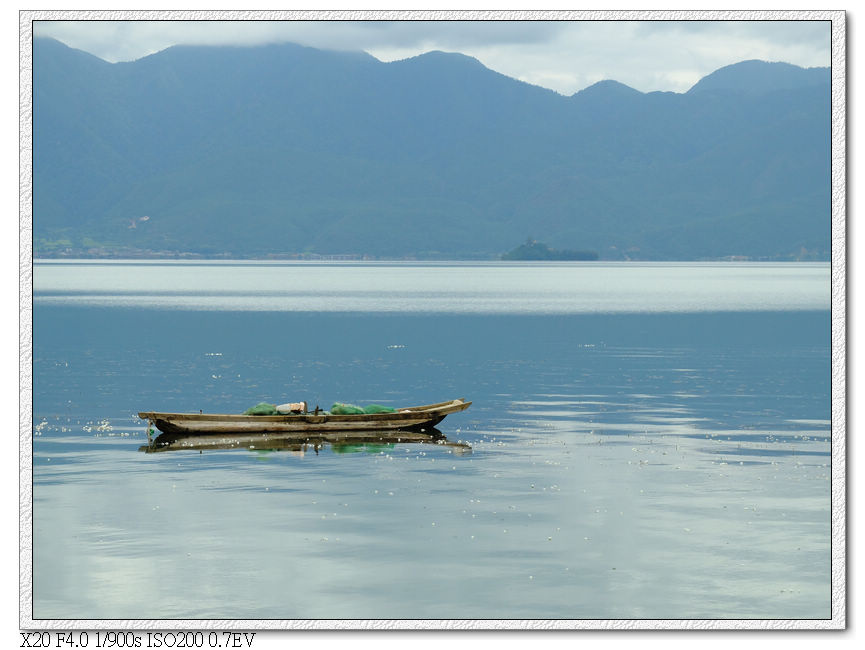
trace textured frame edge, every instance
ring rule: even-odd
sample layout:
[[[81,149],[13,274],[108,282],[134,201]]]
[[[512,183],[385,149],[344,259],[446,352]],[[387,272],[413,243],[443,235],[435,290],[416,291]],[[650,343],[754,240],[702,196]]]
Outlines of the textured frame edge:
[[[653,11],[354,11],[106,11],[20,11],[19,18],[19,625],[22,630],[114,629],[133,630],[166,629],[344,630],[828,630],[846,629],[847,542],[846,385],[846,17],[845,11]],[[831,122],[832,301],[831,305],[832,439],[831,466],[831,584],[832,618],[826,619],[765,620],[699,619],[542,620],[524,619],[498,620],[459,620],[455,619],[415,620],[165,620],[33,619],[32,476],[33,301],[32,198],[33,107],[32,102],[32,22],[38,20],[96,20],[113,20],[544,20],[822,20],[831,22],[832,115]]]

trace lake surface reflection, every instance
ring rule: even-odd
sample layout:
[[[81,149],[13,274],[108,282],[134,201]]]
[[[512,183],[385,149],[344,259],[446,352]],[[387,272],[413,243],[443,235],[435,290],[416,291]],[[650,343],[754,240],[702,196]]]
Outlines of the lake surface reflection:
[[[225,264],[37,263],[34,278],[34,618],[424,619],[826,618],[830,617],[830,333],[828,265]],[[142,453],[148,441],[138,410],[240,412],[258,402],[306,401],[327,408],[335,401],[406,406],[459,398],[474,400],[470,410],[449,416],[436,428],[445,441],[387,440],[261,447],[254,443]]]

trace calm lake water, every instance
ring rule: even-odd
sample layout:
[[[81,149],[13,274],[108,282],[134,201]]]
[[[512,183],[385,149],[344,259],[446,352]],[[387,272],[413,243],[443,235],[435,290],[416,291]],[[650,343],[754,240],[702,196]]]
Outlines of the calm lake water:
[[[427,264],[211,262],[43,262],[34,267],[33,618],[401,619],[830,618],[830,267],[826,264]],[[415,405],[461,397],[475,403],[437,426],[451,444],[362,444],[289,450],[248,449],[142,453],[147,437],[138,410],[240,412],[259,401]]]

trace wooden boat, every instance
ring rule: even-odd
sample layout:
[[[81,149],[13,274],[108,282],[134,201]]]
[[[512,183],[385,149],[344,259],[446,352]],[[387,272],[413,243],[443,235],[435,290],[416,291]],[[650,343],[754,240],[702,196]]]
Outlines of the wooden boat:
[[[258,433],[281,433],[337,431],[350,432],[376,430],[380,431],[395,430],[421,430],[433,427],[440,422],[449,414],[465,410],[472,404],[462,398],[444,402],[420,406],[400,408],[391,413],[344,415],[306,413],[300,414],[254,416],[250,415],[141,412],[137,415],[156,426],[162,433],[183,434]]]
[[[430,428],[424,432],[386,430],[351,432],[340,431],[328,432],[306,432],[269,434],[265,433],[188,434],[161,434],[148,444],[140,447],[139,451],[147,453],[157,453],[175,451],[205,451],[246,449],[264,452],[285,451],[296,453],[318,452],[327,444],[338,454],[359,451],[374,452],[384,446],[399,444],[425,444],[446,446],[456,455],[472,454],[471,445],[462,441],[449,441],[438,429]]]

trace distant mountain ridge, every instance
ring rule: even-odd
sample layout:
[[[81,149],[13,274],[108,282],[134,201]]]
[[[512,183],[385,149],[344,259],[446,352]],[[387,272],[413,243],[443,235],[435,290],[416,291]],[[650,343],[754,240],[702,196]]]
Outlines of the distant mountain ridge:
[[[735,256],[781,259],[827,259],[830,248],[829,70],[751,61],[727,66],[705,77],[686,93],[643,93],[614,81],[599,82],[569,97],[492,72],[470,56],[437,52],[386,64],[365,53],[324,51],[292,44],[245,47],[176,46],[133,62],[111,64],[47,38],[34,41],[34,242],[36,255],[184,253],[211,256],[365,255],[383,257],[496,258],[531,234],[559,249],[596,250],[602,259],[693,259]]]
[[[749,60],[721,68],[701,79],[688,92],[689,94],[718,90],[764,94],[771,92],[801,88],[809,85],[824,86],[830,84],[829,68],[802,68],[788,63],[778,62],[767,62],[756,60]]]

